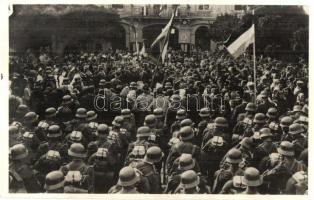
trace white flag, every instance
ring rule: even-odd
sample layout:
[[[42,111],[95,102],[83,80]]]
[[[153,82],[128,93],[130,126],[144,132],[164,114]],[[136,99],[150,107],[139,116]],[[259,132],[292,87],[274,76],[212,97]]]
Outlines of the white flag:
[[[227,47],[228,52],[235,58],[236,58],[240,55],[245,52],[245,51],[249,45],[255,42],[255,30],[254,23],[249,29],[240,36],[232,43]]]

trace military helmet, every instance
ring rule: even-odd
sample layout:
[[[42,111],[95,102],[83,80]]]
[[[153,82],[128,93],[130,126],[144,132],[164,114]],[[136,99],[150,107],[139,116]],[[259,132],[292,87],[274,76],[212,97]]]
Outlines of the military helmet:
[[[129,166],[125,166],[127,167],[122,168],[119,173],[119,178],[118,185],[120,185],[124,187],[127,186],[132,186],[139,182],[140,178],[138,173],[136,173],[135,169]]]
[[[48,191],[56,190],[64,187],[65,179],[65,178],[62,172],[60,171],[53,171],[51,172],[50,172],[46,175],[44,188]]]
[[[183,170],[190,170],[194,168],[195,166],[195,160],[193,159],[191,154],[187,154],[183,153],[179,158],[179,164],[178,169]]]
[[[210,115],[210,109],[208,108],[203,108],[200,110],[200,114],[199,112],[200,117],[209,117]]]
[[[82,119],[86,118],[87,116],[87,112],[85,108],[78,108],[76,112],[75,117]]]
[[[223,117],[217,117],[214,121],[216,127],[226,127],[224,128],[228,127],[228,123],[226,119]]]
[[[70,135],[69,140],[74,143],[76,142],[77,143],[81,142],[81,141],[83,137],[82,132],[78,131],[72,131]]]
[[[305,132],[304,128],[302,127],[303,126],[297,123],[293,123],[295,124],[291,124],[289,127],[289,133],[293,135],[300,134]]]
[[[279,148],[277,149],[279,154],[283,155],[288,156],[290,157],[295,155],[295,151],[294,146],[291,142],[287,141],[282,141],[280,144]]]
[[[183,126],[185,127],[181,127],[179,132],[181,140],[184,141],[189,140],[193,138],[194,138],[194,130],[189,126]]]
[[[271,138],[272,136],[271,130],[268,128],[263,128],[259,130],[260,134],[260,138],[263,139],[267,138]]]
[[[24,122],[27,123],[33,123],[37,121],[38,117],[38,115],[34,112],[29,112],[25,114],[24,118]]]
[[[50,138],[57,138],[62,136],[62,132],[60,127],[58,126],[60,125],[51,125],[50,127],[49,125],[47,137]]]
[[[137,137],[148,137],[152,134],[150,128],[146,126],[141,126],[143,127],[139,127],[137,130],[136,138]]]
[[[84,146],[80,143],[73,143],[68,150],[68,155],[74,158],[86,158],[87,155],[86,154]]]
[[[149,115],[147,115],[144,120],[144,124],[150,126],[155,124],[156,123],[156,119],[155,115],[151,114]]]
[[[19,160],[27,157],[28,155],[28,151],[26,147],[25,148],[24,144],[18,144],[14,145],[14,146],[10,148],[10,158],[13,160]]]
[[[18,114],[25,115],[28,111],[29,113],[29,109],[28,106],[24,104],[20,104],[17,109],[16,112]]]
[[[278,110],[275,108],[269,108],[266,114],[267,117],[272,118],[276,118],[278,114]]]
[[[200,183],[200,179],[198,175],[197,175],[195,171],[191,170],[188,170],[184,172],[181,175],[181,177],[180,186],[185,189],[189,189],[197,187]]]
[[[256,113],[254,117],[253,122],[257,124],[265,124],[266,122],[266,118],[265,114],[261,113]]]
[[[287,116],[283,117],[280,121],[280,126],[283,127],[288,127],[293,123],[293,119],[291,118],[292,117]]]
[[[57,113],[55,108],[51,107],[49,109],[48,107],[45,111],[45,117],[47,118],[51,118],[56,116],[56,112]]]
[[[259,171],[256,168],[252,167],[248,167],[244,172],[243,183],[248,186],[252,186],[255,187],[259,186],[263,183],[262,176],[261,176]]]
[[[256,108],[257,110],[256,104],[252,103],[248,103],[246,106],[245,111],[256,112]]]
[[[107,136],[109,133],[109,127],[105,124],[99,124],[97,128],[97,130],[95,134],[98,136]]]
[[[250,149],[254,146],[254,142],[252,138],[250,137],[245,137],[241,140],[240,145],[246,148]]]
[[[156,163],[160,162],[160,161],[164,155],[164,154],[160,148],[156,146],[151,146],[153,147],[148,148],[146,154],[144,158],[144,162],[145,161],[152,163]]]
[[[122,116],[116,116],[113,121],[112,124],[113,125],[119,127],[120,127],[124,124],[123,123],[124,120]]]
[[[88,111],[86,114],[86,119],[87,121],[91,121],[96,119],[98,115],[97,114],[95,111],[91,110],[92,111]]]
[[[187,126],[193,126],[193,121],[192,120],[187,118],[188,119],[185,119],[180,122],[180,126],[182,127]]]
[[[125,118],[129,118],[133,115],[130,114],[132,114],[130,110],[131,109],[122,109],[121,111],[121,115]]]
[[[176,114],[176,119],[181,120],[185,119],[186,117],[186,113],[187,115],[186,110],[182,109],[179,109]]]
[[[162,118],[164,113],[163,114],[163,109],[161,108],[156,108],[155,110],[154,108],[153,114],[154,114],[156,118]]]
[[[229,163],[233,164],[237,164],[242,162],[242,154],[240,150],[234,148],[232,149],[227,152],[227,156],[226,161]]]

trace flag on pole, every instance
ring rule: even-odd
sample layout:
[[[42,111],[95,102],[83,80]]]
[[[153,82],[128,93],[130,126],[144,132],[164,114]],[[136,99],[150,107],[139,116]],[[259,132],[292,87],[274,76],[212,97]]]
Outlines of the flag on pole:
[[[249,45],[255,42],[255,30],[254,23],[250,28],[234,41],[227,47],[228,52],[235,58],[236,58],[240,55],[245,52],[245,51]]]
[[[210,50],[211,52],[215,52],[217,48],[217,43],[215,41],[211,40],[210,41]]]
[[[162,63],[166,62],[165,61],[165,60],[167,53],[168,45],[168,41],[167,39],[166,43],[165,43],[161,53]]]
[[[167,37],[171,29],[172,22],[173,22],[174,15],[175,11],[172,15],[172,16],[170,20],[167,25],[163,28],[161,32],[152,44],[151,47],[151,48],[153,47],[159,42],[163,39],[167,39]],[[164,43],[165,45],[165,42]]]
[[[146,55],[146,51],[144,41],[143,44],[142,48],[140,52],[140,56],[141,55],[145,57]]]

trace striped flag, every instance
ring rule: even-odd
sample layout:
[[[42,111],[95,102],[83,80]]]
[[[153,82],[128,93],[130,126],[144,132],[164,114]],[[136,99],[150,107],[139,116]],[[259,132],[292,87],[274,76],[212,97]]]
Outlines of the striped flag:
[[[241,35],[227,47],[228,52],[235,58],[236,58],[245,52],[245,51],[249,45],[255,42],[255,30],[254,23],[250,28]]]
[[[153,47],[159,42],[163,39],[167,39],[169,33],[171,29],[171,27],[173,20],[175,12],[172,15],[170,20],[167,25],[163,28],[161,32],[155,40],[151,45],[151,49]],[[165,45],[165,42],[164,43]]]

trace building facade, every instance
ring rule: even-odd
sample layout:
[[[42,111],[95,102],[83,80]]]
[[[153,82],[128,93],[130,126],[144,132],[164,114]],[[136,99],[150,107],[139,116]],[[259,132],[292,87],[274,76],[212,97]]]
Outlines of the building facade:
[[[227,5],[179,5],[173,22],[170,38],[169,46],[175,49],[181,49],[184,51],[188,51],[196,48],[200,48],[204,49],[209,48],[210,41],[209,36],[209,30],[211,25],[219,15],[230,14],[236,15],[241,18],[245,11],[245,6]],[[125,45],[127,49],[135,51],[136,49],[136,43],[138,43],[140,48],[144,44],[148,47],[158,35],[162,29],[168,22],[174,10],[174,5],[151,5],[113,4],[111,5],[105,5],[109,8],[116,9],[120,16],[122,25],[125,31]]]

